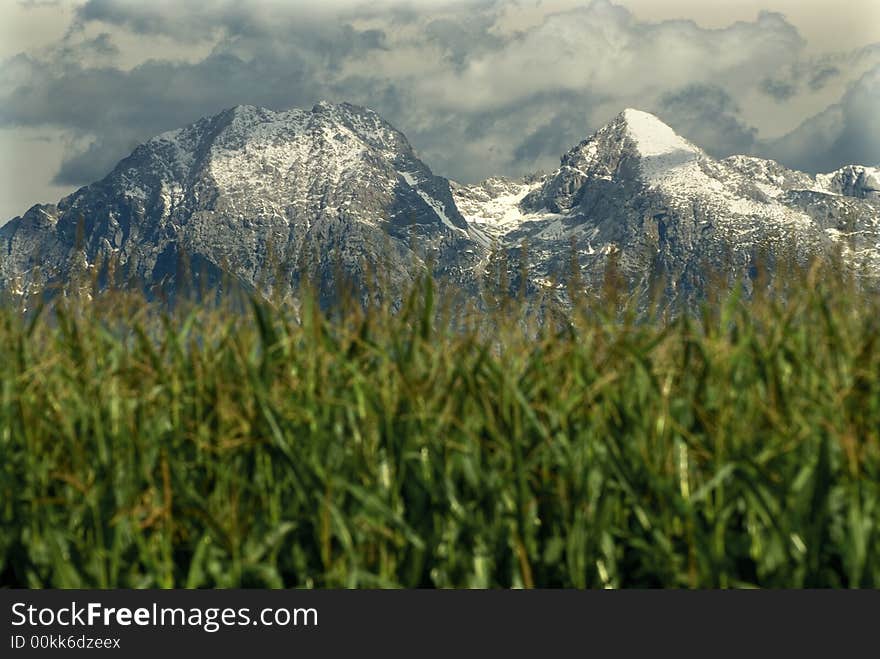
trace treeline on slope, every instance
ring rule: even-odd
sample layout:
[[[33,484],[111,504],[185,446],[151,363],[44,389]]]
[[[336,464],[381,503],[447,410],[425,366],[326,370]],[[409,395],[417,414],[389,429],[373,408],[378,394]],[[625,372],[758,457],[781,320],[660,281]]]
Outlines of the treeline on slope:
[[[693,314],[650,313],[608,273],[606,291],[540,321],[520,296],[500,294],[478,310],[423,277],[398,304],[347,302],[328,310],[305,293],[294,308],[255,296],[232,303],[155,306],[133,291],[59,295],[24,312],[7,303],[0,312],[0,585],[39,587],[725,587],[880,587],[880,299],[834,269],[818,264],[775,277],[746,297],[742,287],[720,288]]]

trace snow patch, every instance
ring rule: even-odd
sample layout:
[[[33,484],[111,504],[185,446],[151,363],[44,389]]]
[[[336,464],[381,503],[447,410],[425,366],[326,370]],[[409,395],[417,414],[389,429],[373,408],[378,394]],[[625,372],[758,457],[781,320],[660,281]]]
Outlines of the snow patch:
[[[432,209],[444,225],[452,229],[465,235],[467,235],[467,231],[455,225],[445,212],[445,208],[443,204],[426,193],[422,190],[416,189],[416,191],[419,195]]]
[[[682,151],[694,154],[699,154],[700,150],[692,144],[674,132],[674,130],[652,114],[633,109],[627,109],[623,113],[629,136],[634,140],[641,155],[645,157],[660,156]]]
[[[527,222],[560,218],[564,215],[548,213],[525,213],[519,204],[531,192],[541,187],[543,180],[531,182],[515,182],[502,179],[489,179],[480,185],[465,186],[457,184],[453,185],[453,194],[458,209],[469,223],[477,227],[490,238],[498,239]]]
[[[414,187],[418,185],[419,181],[414,175],[414,173],[404,171],[399,173],[404,180],[405,180],[407,184]]]

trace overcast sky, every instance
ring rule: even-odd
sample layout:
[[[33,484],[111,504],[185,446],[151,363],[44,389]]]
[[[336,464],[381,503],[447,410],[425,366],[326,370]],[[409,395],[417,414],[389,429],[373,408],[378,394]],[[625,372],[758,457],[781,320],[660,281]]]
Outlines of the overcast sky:
[[[101,178],[140,141],[242,102],[275,108],[310,107],[319,100],[348,101],[372,107],[404,132],[435,173],[470,182],[495,174],[519,175],[556,166],[562,153],[628,106],[651,111],[712,154],[753,153],[811,172],[832,170],[848,162],[880,165],[880,0],[551,0],[427,2],[296,2],[277,0],[223,0],[195,2],[180,0],[0,0],[0,224],[38,202],[53,202],[79,186]]]

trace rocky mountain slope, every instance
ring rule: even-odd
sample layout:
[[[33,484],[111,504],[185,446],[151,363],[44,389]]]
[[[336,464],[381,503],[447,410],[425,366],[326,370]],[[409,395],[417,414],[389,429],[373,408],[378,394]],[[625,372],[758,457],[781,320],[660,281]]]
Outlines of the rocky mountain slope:
[[[789,170],[774,162],[746,156],[716,160],[677,134],[653,115],[630,109],[564,155],[559,169],[539,179],[529,178],[518,181],[491,179],[477,185],[452,185],[456,203],[467,219],[510,251],[525,243],[534,283],[563,290],[575,263],[588,288],[599,286],[611,257],[631,287],[649,288],[661,273],[667,297],[694,296],[705,287],[711,270],[721,268],[731,276],[753,276],[755,261],[794,256],[802,260],[812,254],[840,250],[848,262],[880,275],[880,170],[852,165],[830,174],[815,176]]]
[[[292,289],[306,275],[321,288],[323,297],[332,297],[341,278],[365,286],[376,267],[402,285],[428,260],[438,275],[462,277],[461,271],[472,272],[476,257],[468,258],[472,232],[454,204],[447,181],[434,175],[415,155],[406,138],[372,111],[346,104],[321,104],[309,110],[274,111],[243,105],[153,139],[140,146],[101,181],[77,191],[54,206],[36,206],[0,229],[0,280],[15,290],[72,277],[73,272],[115,259],[127,276],[151,291],[158,287],[172,292],[180,285],[184,265],[188,277],[207,277],[209,285],[219,283],[227,272],[247,287],[267,292],[273,288]]]
[[[650,114],[629,109],[564,155],[556,172],[517,180],[494,178],[475,185],[459,184],[434,175],[418,158],[404,136],[369,109],[322,103],[309,110],[274,111],[243,105],[153,139],[139,147],[104,179],[80,190],[55,205],[39,205],[0,228],[0,288],[19,293],[52,282],[63,282],[112,261],[128,280],[148,290],[174,291],[193,282],[214,286],[228,276],[251,290],[290,294],[306,276],[318,285],[325,300],[333,299],[340,280],[350,281],[365,295],[379,270],[391,286],[405,286],[424,266],[473,295],[500,255],[510,257],[511,273],[525,258],[529,280],[515,284],[561,296],[574,272],[586,289],[598,289],[612,260],[630,288],[646,290],[661,280],[667,299],[698,296],[713,269],[749,279],[757,259],[798,258],[838,250],[867,277],[880,278],[880,169],[852,165],[819,177],[789,170],[774,162],[746,156],[715,160]]]

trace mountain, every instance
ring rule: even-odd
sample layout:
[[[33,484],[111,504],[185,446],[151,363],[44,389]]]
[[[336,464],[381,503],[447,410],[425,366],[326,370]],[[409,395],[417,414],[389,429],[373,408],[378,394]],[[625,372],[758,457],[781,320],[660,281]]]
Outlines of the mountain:
[[[322,103],[309,110],[279,112],[243,105],[159,136],[138,147],[103,180],[74,192],[56,205],[39,205],[0,228],[0,287],[20,293],[48,282],[65,283],[79,273],[113,262],[126,278],[149,291],[174,292],[196,277],[199,284],[215,285],[228,276],[250,290],[290,294],[305,277],[317,285],[325,302],[334,299],[340,279],[348,280],[366,297],[378,270],[392,286],[406,286],[424,266],[473,296],[496,267],[508,267],[512,285],[562,298],[574,272],[587,290],[599,289],[611,263],[631,289],[647,291],[661,283],[667,300],[699,298],[715,270],[750,281],[757,271],[754,263],[837,251],[866,277],[880,279],[880,169],[853,165],[818,177],[790,170],[772,161],[746,156],[714,159],[651,114],[629,109],[564,155],[557,171],[516,180],[493,178],[476,185],[459,184],[434,175],[400,133],[370,109]],[[519,280],[523,259],[528,267],[527,281]]]
[[[851,165],[831,174],[814,176],[784,168],[772,161],[742,155],[715,160],[650,113],[629,109],[562,157],[559,169],[543,177],[518,180],[490,179],[478,185],[453,185],[454,199],[467,220],[508,250],[513,262],[524,244],[533,282],[540,287],[564,289],[576,259],[580,276],[592,290],[601,285],[610,259],[631,288],[649,289],[662,278],[667,298],[696,298],[706,288],[712,270],[721,268],[728,277],[755,277],[757,261],[792,257],[803,260],[814,254],[842,251],[847,261],[880,278],[880,201],[877,169]]]
[[[339,274],[363,289],[377,266],[396,284],[404,285],[428,258],[438,276],[460,275],[459,269],[472,270],[475,262],[467,258],[472,239],[468,225],[455,206],[447,181],[435,175],[418,159],[406,138],[372,111],[347,104],[318,104],[310,111],[277,112],[250,106],[236,107],[182,129],[164,133],[138,147],[103,180],[75,192],[55,206],[38,205],[0,229],[0,280],[17,291],[41,283],[68,280],[75,271],[115,260],[129,278],[148,290],[175,291],[183,281],[181,266],[186,265],[187,276],[206,277],[208,285],[218,284],[226,273],[246,287],[267,292],[275,286],[290,290],[306,275],[319,287],[324,298],[335,296]]]

